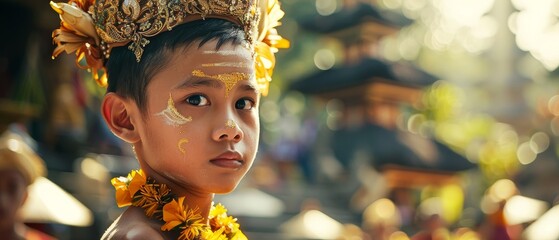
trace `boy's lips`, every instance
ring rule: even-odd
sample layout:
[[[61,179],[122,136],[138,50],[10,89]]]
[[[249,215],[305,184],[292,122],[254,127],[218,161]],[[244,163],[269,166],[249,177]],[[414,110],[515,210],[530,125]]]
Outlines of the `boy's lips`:
[[[231,168],[236,169],[241,167],[244,163],[244,161],[240,153],[233,151],[228,151],[224,153],[223,153],[216,157],[210,160],[210,164],[211,163],[217,166],[225,168]]]

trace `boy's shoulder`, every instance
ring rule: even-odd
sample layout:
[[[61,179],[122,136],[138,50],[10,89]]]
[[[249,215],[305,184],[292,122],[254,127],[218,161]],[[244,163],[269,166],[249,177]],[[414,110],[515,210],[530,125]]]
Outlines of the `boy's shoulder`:
[[[144,239],[163,240],[164,238],[160,230],[160,225],[154,222],[145,216],[142,209],[135,207],[129,207],[118,217],[104,233],[101,239],[104,240],[137,240]]]

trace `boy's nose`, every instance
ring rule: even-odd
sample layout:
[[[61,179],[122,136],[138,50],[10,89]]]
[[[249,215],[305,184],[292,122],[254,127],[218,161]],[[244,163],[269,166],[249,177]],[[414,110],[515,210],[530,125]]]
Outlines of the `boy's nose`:
[[[234,120],[228,119],[228,120],[224,122],[222,126],[218,126],[214,132],[212,138],[216,141],[231,141],[238,142],[242,139],[243,135],[243,133],[237,124]]]

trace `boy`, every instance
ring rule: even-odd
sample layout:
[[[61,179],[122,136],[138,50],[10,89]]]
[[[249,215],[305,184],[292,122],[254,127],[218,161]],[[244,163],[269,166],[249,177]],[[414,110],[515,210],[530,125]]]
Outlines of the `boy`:
[[[108,89],[102,105],[102,113],[108,126],[115,135],[132,145],[141,168],[125,177],[113,179],[119,206],[129,206],[104,234],[102,239],[246,239],[235,219],[226,215],[226,209],[219,204],[214,206],[212,202],[215,193],[228,193],[234,189],[252,164],[255,157],[259,136],[258,105],[261,93],[265,93],[273,68],[275,47],[286,47],[288,42],[277,35],[274,28],[283,14],[276,1],[261,0],[262,7],[252,0],[144,0],[116,0],[76,1],[65,4],[50,3],[62,18],[62,27],[53,32],[54,40],[58,45],[53,54],[76,51],[78,58],[85,57],[87,67],[96,73],[105,67],[108,78]],[[104,77],[98,77],[99,82],[104,83]]]

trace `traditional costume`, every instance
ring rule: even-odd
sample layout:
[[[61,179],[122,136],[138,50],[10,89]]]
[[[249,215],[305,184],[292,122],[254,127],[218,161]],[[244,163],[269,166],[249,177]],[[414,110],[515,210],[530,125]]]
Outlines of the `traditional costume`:
[[[150,38],[184,23],[211,18],[223,19],[238,24],[245,32],[248,46],[254,57],[255,76],[259,92],[266,96],[275,64],[274,53],[280,48],[289,47],[289,42],[278,35],[275,27],[280,25],[279,21],[284,14],[276,0],[71,0],[67,3],[50,3],[53,9],[61,16],[61,27],[53,32],[52,37],[57,46],[53,53],[53,58],[64,52],[71,53],[75,52],[77,65],[92,72],[95,80],[102,86],[107,86],[105,66],[113,48],[126,47],[134,54],[136,61],[141,62],[145,47],[150,43]],[[182,202],[189,196],[175,196],[167,185],[155,182],[141,170],[134,170],[127,177],[113,178],[112,183],[116,190],[117,203],[119,207],[134,206],[144,209],[145,215],[161,221],[161,231],[179,231],[179,239],[247,239],[240,229],[236,219],[226,214],[226,210],[220,203],[211,207],[208,224],[204,223],[204,219],[195,208],[189,208]]]

